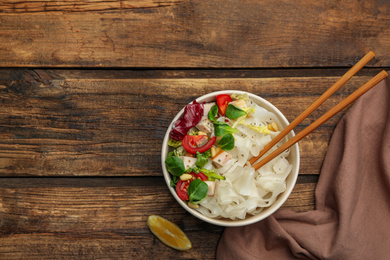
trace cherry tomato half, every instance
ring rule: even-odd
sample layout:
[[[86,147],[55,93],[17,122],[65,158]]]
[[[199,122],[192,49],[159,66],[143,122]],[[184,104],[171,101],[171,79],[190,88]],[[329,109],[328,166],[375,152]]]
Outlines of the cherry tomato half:
[[[226,109],[228,105],[229,102],[232,102],[230,95],[224,94],[219,94],[221,95],[217,95],[216,98],[217,104],[219,109],[219,113],[223,116],[225,116]]]
[[[192,179],[184,181],[180,180],[178,181],[176,187],[176,191],[178,195],[181,200],[185,201],[189,200],[188,192],[187,192],[189,184],[194,180]],[[195,178],[198,178],[202,180],[203,181],[207,180],[208,178],[207,176],[200,172],[197,174],[193,172],[189,173]]]
[[[179,180],[176,185],[176,190],[177,194],[181,200],[186,201],[190,198],[189,197],[187,191],[188,187],[190,182]]]
[[[213,137],[209,139],[206,135],[195,135],[197,136],[190,135],[186,135],[183,140],[182,143],[186,151],[192,154],[196,154],[196,152],[202,153],[206,151],[211,148],[211,147],[215,142],[217,137]]]

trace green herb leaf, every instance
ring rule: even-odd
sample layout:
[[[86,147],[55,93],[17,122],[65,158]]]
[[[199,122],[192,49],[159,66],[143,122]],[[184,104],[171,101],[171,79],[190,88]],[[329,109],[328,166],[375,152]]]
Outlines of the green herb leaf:
[[[196,173],[197,175],[199,172],[200,168],[196,166],[192,168],[192,172]]]
[[[218,107],[217,105],[213,105],[210,110],[208,114],[208,119],[213,122],[217,121],[216,120],[216,116],[218,115]]]
[[[196,179],[192,181],[189,186],[188,189],[189,200],[194,204],[198,204],[202,202],[206,197],[208,192],[208,185],[203,181],[199,179]]]
[[[222,136],[228,133],[238,133],[239,131],[240,130],[231,127],[227,124],[219,121],[215,122],[214,121],[214,126],[215,134],[217,137]]]
[[[195,168],[189,168],[187,169],[186,169],[184,173],[190,173],[194,171],[193,169]]]
[[[185,169],[184,163],[183,162],[180,158],[175,156],[170,156],[172,157],[168,157],[165,161],[165,163],[169,172],[173,175],[176,176],[180,176],[184,173]]]
[[[200,168],[204,167],[208,162],[208,158],[211,157],[211,153],[210,150],[205,151],[207,152],[202,153],[196,152],[196,156],[197,160],[196,162],[196,166]]]
[[[227,133],[229,134],[224,135],[218,143],[218,146],[225,151],[229,151],[233,149],[235,143],[233,135],[231,133]]]
[[[172,179],[170,182],[170,186],[172,187],[176,187],[176,185],[179,179],[181,179],[177,176],[174,176],[173,174]]]
[[[243,116],[247,114],[245,111],[238,107],[234,105],[230,104],[229,104],[226,110],[226,116],[231,119],[236,119]]]

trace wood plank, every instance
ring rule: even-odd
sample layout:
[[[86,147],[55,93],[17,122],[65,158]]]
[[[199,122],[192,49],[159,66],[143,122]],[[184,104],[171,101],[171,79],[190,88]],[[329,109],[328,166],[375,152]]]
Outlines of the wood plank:
[[[244,90],[261,96],[277,106],[286,116],[291,121],[335,81],[337,77],[236,78],[212,79],[74,79],[45,78],[48,74],[29,74],[30,72],[17,75],[6,81],[0,81],[0,101],[3,108],[0,112],[0,176],[161,176],[160,151],[163,137],[171,120],[181,108],[198,96],[214,91],[225,89],[233,89]],[[343,114],[342,113],[301,141],[301,174],[318,174],[334,127]],[[356,76],[324,104],[296,130],[299,131],[350,93],[370,77],[364,76]]]
[[[290,1],[284,0],[276,1],[232,0],[228,1],[176,0],[163,1],[149,0],[125,1],[105,1],[101,0],[87,1],[17,1],[7,0],[0,3],[0,21],[1,25],[0,42],[0,67],[165,67],[176,68],[180,67],[193,68],[217,67],[224,68],[269,68],[349,66],[354,63],[371,49],[377,54],[377,58],[367,66],[390,67],[390,28],[390,3],[386,1],[370,0],[362,2],[358,0],[344,1]]]
[[[276,78],[285,77],[289,78],[298,77],[340,77],[347,72],[348,68],[314,68],[262,69],[184,69],[153,69],[149,68],[137,69],[129,69],[121,68],[113,69],[109,68],[101,69],[47,69],[37,68],[39,69],[23,68],[0,68],[0,81],[7,81],[11,79],[16,80],[22,80],[30,77],[41,78],[41,80],[68,79],[136,79],[168,79],[179,78],[183,79],[190,78],[199,78],[203,79],[214,78]],[[360,76],[372,76],[378,74],[381,70],[390,68],[371,68],[365,67],[356,74]]]
[[[8,178],[0,183],[0,254],[2,259],[41,259],[46,257],[96,259],[106,258],[115,259],[141,259],[168,258],[215,259],[215,251],[224,228],[206,223],[197,219],[179,206],[170,193],[161,177],[153,178]],[[169,248],[158,241],[147,228],[146,223],[147,217],[152,214],[158,214],[178,224],[185,232],[193,243],[193,249],[187,252],[179,252]],[[300,212],[313,209],[314,201],[314,183],[306,183],[301,181],[294,189],[291,199],[287,201],[284,207]]]

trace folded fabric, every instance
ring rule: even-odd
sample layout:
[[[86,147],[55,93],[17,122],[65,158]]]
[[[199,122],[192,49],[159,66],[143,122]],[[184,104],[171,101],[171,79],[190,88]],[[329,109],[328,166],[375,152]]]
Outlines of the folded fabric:
[[[297,213],[287,209],[281,209],[263,221],[247,226],[242,227],[226,228],[217,249],[217,259],[390,259],[390,79],[386,78],[357,100],[350,108],[338,124],[332,136],[315,191],[315,197],[316,209],[309,212]]]

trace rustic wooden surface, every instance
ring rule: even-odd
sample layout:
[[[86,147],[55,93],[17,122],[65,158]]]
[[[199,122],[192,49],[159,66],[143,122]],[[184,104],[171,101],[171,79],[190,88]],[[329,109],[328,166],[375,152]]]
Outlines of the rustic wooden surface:
[[[378,56],[298,127],[297,133],[381,70],[390,68],[390,3],[386,1],[337,1],[333,0],[317,1],[187,1],[169,0],[164,2],[151,0],[119,1],[9,1],[0,2],[0,259],[213,259],[223,228],[197,220],[178,205],[169,192],[162,176],[160,154],[162,140],[171,120],[181,108],[198,96],[217,90],[230,89],[244,90],[262,96],[277,106],[291,121],[368,51],[373,50]],[[301,166],[297,185],[283,208],[301,212],[315,209],[314,190],[332,133],[347,108],[300,142]],[[193,242],[193,249],[187,252],[178,252],[160,243],[146,227],[146,218],[152,214],[158,214],[178,224]]]
[[[309,1],[270,0],[258,1],[253,0],[203,1],[176,0],[160,1],[155,0],[111,1],[100,0],[88,1],[62,1],[36,0],[26,1],[4,0],[0,5],[2,33],[0,35],[0,48],[2,52],[0,66],[97,67],[197,67],[256,68],[348,66],[368,51],[374,49],[379,58],[369,66],[388,66],[390,62],[390,30],[388,26],[390,18],[390,5],[388,1],[329,0]]]
[[[170,122],[179,110],[198,96],[214,91],[225,89],[235,89],[249,91],[265,98],[280,108],[290,121],[314,101],[320,93],[336,81],[338,77],[297,77],[265,78],[201,78],[125,79],[104,79],[98,75],[94,78],[73,79],[67,72],[26,70],[22,73],[18,70],[12,81],[4,81],[0,87],[0,102],[7,104],[0,112],[2,123],[0,135],[4,137],[0,144],[0,155],[3,159],[1,163],[0,176],[161,176],[161,164],[160,159],[161,143]],[[300,143],[301,156],[309,160],[302,160],[300,174],[317,174],[330,137],[338,117],[335,117]],[[353,90],[368,80],[367,76],[357,76],[344,86],[344,91],[332,97],[297,128],[297,132],[344,98]]]

